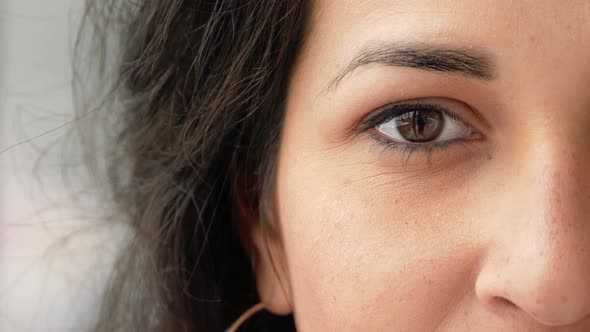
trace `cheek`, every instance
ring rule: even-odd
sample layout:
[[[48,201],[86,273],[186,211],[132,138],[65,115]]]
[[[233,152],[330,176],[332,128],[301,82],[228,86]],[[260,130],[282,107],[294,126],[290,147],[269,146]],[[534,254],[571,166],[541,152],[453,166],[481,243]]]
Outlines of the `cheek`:
[[[370,168],[355,167],[355,176],[344,168],[332,167],[326,153],[310,154],[288,154],[297,158],[282,157],[279,163],[277,188],[278,208],[293,292],[296,320],[300,331],[341,330],[364,331],[402,328],[423,330],[431,328],[440,322],[458,299],[457,295],[468,292],[466,278],[472,274],[478,251],[468,245],[465,228],[455,222],[459,217],[450,209],[441,209],[448,203],[442,199],[434,201],[431,196],[425,197],[401,195],[402,188],[369,185]],[[451,201],[457,197],[446,197]]]

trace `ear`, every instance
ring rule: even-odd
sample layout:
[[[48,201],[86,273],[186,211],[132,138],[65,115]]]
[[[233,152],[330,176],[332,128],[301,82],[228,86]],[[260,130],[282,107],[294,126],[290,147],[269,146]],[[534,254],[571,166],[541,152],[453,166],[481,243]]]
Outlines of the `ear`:
[[[265,227],[261,222],[261,214],[246,198],[244,186],[240,185],[240,181],[234,181],[235,202],[238,214],[237,226],[243,246],[250,256],[256,280],[258,294],[261,301],[264,305],[266,310],[278,315],[288,315],[293,313],[292,295],[285,253],[280,234],[274,227]]]

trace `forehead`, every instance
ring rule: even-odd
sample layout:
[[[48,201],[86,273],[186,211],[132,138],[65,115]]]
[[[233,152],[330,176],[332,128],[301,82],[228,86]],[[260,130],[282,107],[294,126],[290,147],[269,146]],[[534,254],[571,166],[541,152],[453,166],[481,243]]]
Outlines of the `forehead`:
[[[412,29],[419,25],[427,25],[436,32],[451,31],[455,28],[460,28],[473,24],[482,25],[488,23],[490,31],[507,28],[514,29],[513,33],[523,32],[517,28],[535,25],[538,33],[544,32],[548,33],[559,27],[568,29],[574,27],[588,29],[590,12],[590,0],[566,0],[562,1],[548,0],[432,0],[315,0],[314,5],[315,24],[324,21],[339,21],[343,19],[351,25],[356,25],[362,21],[369,25],[371,29],[380,30],[380,26],[375,25],[376,21],[388,20],[392,25],[397,20],[404,21],[403,25],[408,24],[407,20],[413,20]],[[475,34],[486,30],[477,31],[470,31]]]

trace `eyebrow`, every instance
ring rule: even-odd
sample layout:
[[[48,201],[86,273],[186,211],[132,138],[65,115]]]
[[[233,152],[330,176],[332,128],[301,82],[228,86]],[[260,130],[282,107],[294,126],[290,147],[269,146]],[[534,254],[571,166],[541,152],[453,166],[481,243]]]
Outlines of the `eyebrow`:
[[[370,45],[359,50],[348,65],[322,90],[322,95],[337,87],[343,79],[356,69],[369,64],[380,64],[388,66],[407,67],[428,71],[457,74],[484,81],[493,80],[493,57],[480,50],[476,50],[472,47],[466,48],[453,48],[435,45],[415,43],[417,44],[388,44]]]

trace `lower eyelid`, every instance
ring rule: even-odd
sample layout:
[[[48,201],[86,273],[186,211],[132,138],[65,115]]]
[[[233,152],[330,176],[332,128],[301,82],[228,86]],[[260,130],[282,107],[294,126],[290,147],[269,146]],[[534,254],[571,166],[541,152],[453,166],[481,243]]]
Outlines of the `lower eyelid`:
[[[361,140],[372,146],[372,154],[376,154],[380,160],[384,160],[389,164],[394,161],[404,167],[412,166],[427,169],[431,168],[434,165],[441,166],[445,165],[458,164],[468,159],[477,160],[485,160],[489,159],[489,151],[484,153],[485,149],[482,144],[485,140],[485,136],[471,127],[466,128],[471,134],[469,138],[462,138],[439,141],[433,141],[425,143],[409,143],[392,141],[382,136],[374,129],[365,131],[361,133]],[[388,162],[389,158],[395,158]],[[374,151],[375,147],[378,151]]]

